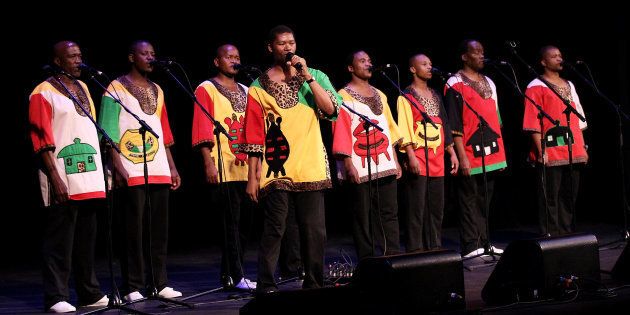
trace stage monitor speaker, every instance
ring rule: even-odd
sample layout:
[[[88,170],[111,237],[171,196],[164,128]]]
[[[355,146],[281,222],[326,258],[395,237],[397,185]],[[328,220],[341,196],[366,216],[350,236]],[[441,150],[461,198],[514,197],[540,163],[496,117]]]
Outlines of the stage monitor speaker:
[[[612,270],[612,275],[614,279],[624,281],[630,281],[630,243],[627,242],[625,247]]]
[[[376,314],[421,314],[430,312],[459,311],[465,311],[465,294],[462,259],[459,253],[449,250],[439,250],[426,252],[366,258],[359,263],[357,284],[360,291],[360,299]]]
[[[351,285],[336,287],[327,287],[323,288],[282,291],[266,294],[259,294],[240,309],[240,315],[256,315],[271,314],[275,315],[313,314],[339,314],[341,315],[354,314],[361,310],[361,303],[358,302],[357,295],[357,289]]]
[[[488,305],[506,304],[527,301],[534,301],[559,297],[567,289],[575,289],[577,284],[580,289],[597,287],[600,282],[600,269],[598,245],[596,237],[590,234],[575,234],[564,236],[514,241],[508,245],[485,285],[482,291],[482,298]]]

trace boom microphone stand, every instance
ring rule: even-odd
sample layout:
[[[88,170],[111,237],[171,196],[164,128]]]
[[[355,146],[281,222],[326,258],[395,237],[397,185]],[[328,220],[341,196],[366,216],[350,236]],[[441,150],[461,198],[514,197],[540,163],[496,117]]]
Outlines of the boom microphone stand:
[[[630,122],[630,116],[622,110],[620,105],[616,104],[608,97],[599,90],[595,84],[591,75],[591,81],[584,76],[569,62],[562,63],[567,66],[571,70],[584,82],[600,97],[615,110],[618,126],[619,152],[617,157],[620,176],[621,198],[621,208],[623,216],[623,229],[621,238],[605,244],[600,245],[600,247],[605,247],[618,242],[627,242],[630,238],[630,233],[628,227],[628,214],[630,211],[626,190],[624,160],[624,156],[623,151],[624,147],[623,136],[623,121]],[[577,63],[586,65],[588,70],[588,65],[582,61],[578,61]]]
[[[424,131],[425,141],[424,149],[425,157],[425,171],[427,180],[425,187],[425,213],[424,217],[429,216],[428,218],[430,221],[429,204],[429,198],[430,200],[429,191],[429,154],[427,134],[427,124],[431,124],[435,129],[438,129],[436,125],[425,111],[421,110],[417,104],[403,92],[399,85],[390,78],[385,72],[382,68],[377,68],[379,73],[385,78],[398,90],[399,94],[405,98],[420,114],[422,117],[422,122]],[[431,222],[428,222],[429,246],[433,243],[432,239],[433,235],[431,226]]]
[[[546,236],[549,237],[549,209],[547,196],[546,173],[546,163],[544,158],[546,154],[546,143],[544,135],[545,134],[544,127],[544,119],[546,119],[555,126],[559,126],[559,121],[554,119],[547,113],[543,109],[543,108],[521,90],[517,83],[516,75],[513,80],[502,71],[500,69],[497,65],[497,63],[490,63],[500,75],[504,77],[507,82],[517,91],[520,96],[528,100],[538,111],[537,119],[539,120],[541,137],[540,140],[541,148],[542,164],[541,168],[542,176],[541,180],[543,193],[544,204],[546,219]],[[506,65],[510,67],[514,73],[512,65],[504,61],[499,61],[498,65]]]

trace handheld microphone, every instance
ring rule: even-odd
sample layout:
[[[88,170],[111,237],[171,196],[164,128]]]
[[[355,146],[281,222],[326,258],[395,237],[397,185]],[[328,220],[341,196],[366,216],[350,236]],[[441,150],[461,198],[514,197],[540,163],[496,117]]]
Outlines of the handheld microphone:
[[[150,65],[154,67],[167,67],[173,64],[175,62],[171,60],[157,60],[157,59],[149,62]]]
[[[394,66],[393,64],[383,64],[385,65],[373,66],[369,67],[368,71],[369,70],[371,72],[378,72],[383,71],[388,68],[390,68]]]
[[[287,62],[291,62],[291,60],[295,54],[291,52],[288,52],[285,56],[285,61]],[[299,62],[294,65],[293,65],[297,70],[301,72],[303,67],[301,63],[300,64]]]
[[[92,73],[94,73],[100,76],[101,75],[103,75],[103,72],[96,69],[84,63],[82,63],[79,65],[79,69]]]
[[[503,60],[496,60],[488,58],[484,58],[484,64],[491,65],[508,65],[508,62],[507,62]]]
[[[431,73],[438,75],[442,77],[450,77],[455,75],[452,73],[443,71],[435,67],[432,67],[431,69]]]

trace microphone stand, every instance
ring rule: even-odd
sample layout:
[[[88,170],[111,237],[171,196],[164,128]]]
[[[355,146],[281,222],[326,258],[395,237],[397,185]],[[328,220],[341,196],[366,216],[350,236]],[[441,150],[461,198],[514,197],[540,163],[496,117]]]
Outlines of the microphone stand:
[[[516,76],[514,81],[502,71],[500,69],[496,64],[492,63],[490,65],[517,91],[520,96],[528,100],[538,111],[537,117],[539,121],[541,137],[540,138],[541,149],[542,165],[541,169],[542,175],[541,181],[542,185],[544,204],[546,219],[546,231],[545,236],[550,238],[549,227],[549,210],[547,194],[546,175],[546,164],[545,160],[546,150],[546,146],[544,126],[544,119],[546,119],[555,126],[559,126],[559,121],[552,118],[549,114],[544,111],[542,107],[531,98],[521,91],[517,83]],[[505,64],[512,68],[511,64],[507,63]]]
[[[628,212],[630,212],[626,191],[624,160],[624,155],[623,150],[624,146],[623,137],[623,121],[630,122],[630,116],[621,110],[621,106],[616,104],[608,97],[599,90],[594,83],[594,82],[588,79],[579,72],[577,70],[571,63],[565,62],[563,63],[571,70],[593,90],[600,97],[615,110],[619,131],[618,137],[619,143],[619,153],[617,158],[620,169],[621,198],[622,198],[621,208],[623,216],[623,229],[621,238],[611,242],[600,245],[600,247],[606,247],[618,242],[626,242],[630,240],[630,234],[628,226]]]
[[[402,90],[399,85],[395,82],[387,75],[383,69],[379,69],[378,72],[385,78],[398,90],[399,94],[405,98],[420,114],[422,117],[422,122],[424,131],[425,141],[424,149],[425,159],[425,170],[427,181],[426,179],[425,192],[425,203],[423,220],[427,218],[427,216],[430,221],[431,217],[429,211],[429,203],[430,199],[429,192],[429,154],[427,134],[427,123],[431,124],[435,129],[438,129],[436,125],[427,113],[419,108],[415,101],[408,97]],[[428,230],[429,237],[429,248],[433,243],[433,235],[432,231],[431,222],[428,222],[427,227],[428,225],[429,231]]]
[[[145,200],[145,209],[147,217],[148,227],[148,250],[149,262],[148,267],[150,275],[149,279],[150,283],[147,289],[147,297],[130,302],[125,303],[126,306],[147,300],[156,300],[188,307],[193,309],[193,306],[184,302],[159,296],[155,283],[154,270],[152,256],[152,215],[151,217],[152,210],[149,193],[148,172],[148,166],[146,158],[146,134],[147,132],[151,133],[154,137],[159,138],[159,136],[145,121],[141,119],[122,103],[120,99],[115,96],[103,85],[99,81],[95,79],[92,73],[92,79],[117,103],[128,113],[137,120],[141,127],[139,129],[142,138],[143,156],[143,169]],[[138,311],[131,309],[137,313]]]
[[[107,220],[107,225],[108,229],[107,236],[107,248],[106,252],[108,263],[111,286],[111,292],[108,307],[89,312],[83,314],[90,314],[103,312],[112,309],[117,309],[142,315],[147,313],[142,312],[126,306],[122,304],[119,291],[115,280],[113,268],[112,223],[112,211],[113,197],[109,191],[109,186],[105,169],[103,169],[106,196]],[[55,80],[78,106],[95,127],[106,143],[120,154],[120,150],[109,136],[95,120],[81,102],[76,99],[74,95],[70,92],[68,88],[56,75],[51,75]],[[75,84],[79,84],[77,80],[71,75],[65,72],[60,72],[75,82]],[[103,151],[103,160],[107,161],[107,148]],[[95,79],[94,75],[90,72],[90,79],[95,81],[100,85],[99,81]]]
[[[481,153],[482,169],[484,188],[484,206],[487,240],[485,245],[484,243],[484,252],[479,254],[468,257],[464,257],[461,261],[465,261],[483,256],[492,256],[492,262],[483,262],[486,264],[492,264],[496,262],[496,256],[501,256],[500,253],[495,252],[490,240],[489,215],[489,198],[486,167],[485,160],[486,153],[485,152],[485,128],[489,126],[484,117],[475,110],[466,100],[461,93],[452,87],[445,78],[445,75],[454,76],[454,74],[437,72],[443,79],[448,89],[454,92],[456,96],[460,99],[479,121],[479,127],[482,149]],[[475,269],[474,267],[464,266],[468,271]]]
[[[570,210],[572,217],[572,230],[575,230],[576,222],[576,213],[574,203],[574,189],[573,166],[573,153],[572,149],[574,138],[571,129],[571,121],[570,117],[573,112],[582,122],[586,121],[585,117],[582,115],[572,106],[570,101],[562,97],[551,84],[534,70],[516,51],[515,47],[510,46],[511,53],[533,74],[551,90],[562,102],[566,107],[563,112],[566,116],[568,132],[565,136],[568,144],[569,168],[570,194],[571,201],[570,202]],[[541,134],[541,138],[545,135]]]
[[[369,203],[368,224],[371,240],[370,240],[372,248],[372,256],[376,255],[375,254],[374,231],[372,221],[372,216],[373,212],[372,207],[372,194],[371,187],[372,183],[371,162],[371,158],[369,138],[369,129],[371,126],[378,130],[382,132],[384,129],[377,124],[373,122],[366,116],[356,111],[343,102],[340,104],[349,111],[359,117],[363,121],[363,125],[364,131],[366,135],[366,140],[368,168],[368,193]],[[379,210],[379,218],[380,216],[380,208]]]
[[[199,101],[193,93],[187,89],[185,85],[174,75],[168,66],[168,64],[158,63],[154,63],[161,69],[168,74],[171,79],[189,96],[202,112],[210,121],[214,127],[214,131],[217,147],[217,162],[219,178],[219,192],[226,192],[228,200],[228,214],[224,213],[222,222],[223,226],[223,232],[224,252],[227,248],[227,215],[232,216],[232,204],[230,199],[229,188],[224,185],[224,180],[223,176],[224,172],[223,165],[223,158],[221,140],[220,134],[224,135],[230,140],[230,136],[225,129],[206,109]],[[199,297],[208,294],[222,291],[225,287],[221,286],[216,288],[195,294],[181,299],[181,301],[185,301]],[[230,275],[230,267],[228,262],[226,265],[227,272],[226,285],[230,287],[234,285],[234,282]],[[238,235],[236,235],[237,241],[238,244]],[[240,248],[236,251],[240,253]]]

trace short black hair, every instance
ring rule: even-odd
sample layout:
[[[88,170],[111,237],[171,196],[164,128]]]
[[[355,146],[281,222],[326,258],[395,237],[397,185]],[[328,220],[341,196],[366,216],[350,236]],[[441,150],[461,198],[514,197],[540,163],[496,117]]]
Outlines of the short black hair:
[[[412,65],[413,60],[417,57],[421,55],[423,55],[430,59],[426,53],[422,52],[418,52],[410,56],[408,60],[408,66],[411,67]]]
[[[538,53],[538,61],[542,61],[544,58],[546,52],[552,49],[558,49],[558,47],[554,45],[546,45],[542,47],[541,48]]]
[[[128,53],[130,54],[134,54],[136,51],[136,47],[141,43],[146,43],[152,45],[148,40],[134,40],[128,47]]]
[[[273,42],[278,34],[289,33],[294,34],[294,31],[289,27],[285,25],[277,25],[270,30],[268,34],[268,44],[274,43]]]
[[[363,49],[357,49],[353,50],[346,56],[345,63],[346,66],[352,66],[354,59],[355,54],[356,54],[359,52],[366,52],[367,55],[367,52]]]
[[[474,42],[478,42],[478,40],[472,39],[466,39],[462,41],[461,41],[458,47],[458,55],[460,56],[468,52],[469,47],[470,43]]]

